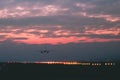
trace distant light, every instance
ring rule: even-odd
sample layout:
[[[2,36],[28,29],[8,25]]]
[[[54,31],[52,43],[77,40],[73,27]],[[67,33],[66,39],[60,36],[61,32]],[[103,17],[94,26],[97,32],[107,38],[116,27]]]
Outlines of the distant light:
[[[115,65],[115,63],[105,63],[105,66],[111,66]]]

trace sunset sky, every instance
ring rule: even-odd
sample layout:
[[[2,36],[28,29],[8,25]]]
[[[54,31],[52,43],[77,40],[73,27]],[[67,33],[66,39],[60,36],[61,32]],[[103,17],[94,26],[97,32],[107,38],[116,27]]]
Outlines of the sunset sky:
[[[0,0],[0,61],[79,61],[84,60],[82,61],[101,60],[119,60],[120,54],[120,0]],[[50,52],[49,54],[42,54],[39,52],[45,48],[46,48],[51,51]]]

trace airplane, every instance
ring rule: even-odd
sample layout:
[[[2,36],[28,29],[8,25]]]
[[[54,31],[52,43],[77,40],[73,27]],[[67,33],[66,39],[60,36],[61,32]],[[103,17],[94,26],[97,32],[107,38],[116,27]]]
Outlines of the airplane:
[[[51,53],[50,52],[50,51],[46,49],[39,51],[43,54]]]

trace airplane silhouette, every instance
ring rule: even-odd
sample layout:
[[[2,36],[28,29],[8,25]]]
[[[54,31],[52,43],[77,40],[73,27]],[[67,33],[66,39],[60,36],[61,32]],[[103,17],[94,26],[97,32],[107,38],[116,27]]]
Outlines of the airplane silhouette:
[[[46,49],[39,51],[43,54],[51,53],[50,52],[50,51]]]

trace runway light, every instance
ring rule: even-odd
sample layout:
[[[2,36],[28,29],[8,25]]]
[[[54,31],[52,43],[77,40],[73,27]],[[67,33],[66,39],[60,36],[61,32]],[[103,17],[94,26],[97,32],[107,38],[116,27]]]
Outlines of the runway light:
[[[37,64],[55,64],[68,65],[90,65],[90,63],[85,62],[87,63],[75,62],[58,62],[54,61],[50,61],[48,62],[34,62]]]

